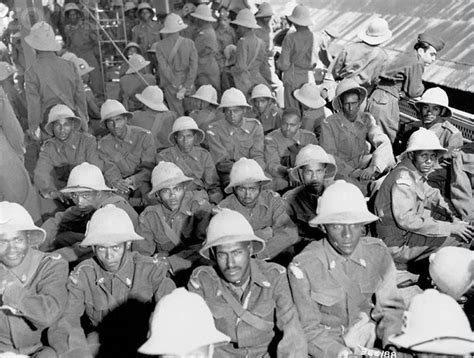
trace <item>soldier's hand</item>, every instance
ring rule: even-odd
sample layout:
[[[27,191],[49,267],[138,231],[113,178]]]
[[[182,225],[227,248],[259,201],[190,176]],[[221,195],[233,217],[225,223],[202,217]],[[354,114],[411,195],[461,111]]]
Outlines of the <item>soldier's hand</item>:
[[[121,179],[116,182],[115,182],[113,186],[121,193],[123,194],[127,194],[129,191],[129,184],[126,179]]]
[[[457,236],[467,243],[470,243],[474,237],[474,227],[469,224],[469,223],[461,221],[456,221],[452,223],[451,224],[451,235]]]
[[[352,353],[349,349],[345,348],[343,350],[338,353],[337,358],[347,358],[351,356],[352,354]]]
[[[369,166],[369,167],[361,171],[360,176],[361,179],[364,180],[372,180],[374,177],[376,172],[376,168],[373,166]]]

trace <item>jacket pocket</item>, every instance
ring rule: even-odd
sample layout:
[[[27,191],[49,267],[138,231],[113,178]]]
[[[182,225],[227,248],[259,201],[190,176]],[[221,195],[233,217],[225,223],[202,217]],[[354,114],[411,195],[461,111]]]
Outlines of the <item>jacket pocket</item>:
[[[342,300],[343,296],[343,294],[342,289],[338,288],[333,288],[333,289],[318,291],[319,292],[313,291],[311,291],[311,296],[312,300],[323,306],[327,306],[328,307],[333,306],[337,303]]]

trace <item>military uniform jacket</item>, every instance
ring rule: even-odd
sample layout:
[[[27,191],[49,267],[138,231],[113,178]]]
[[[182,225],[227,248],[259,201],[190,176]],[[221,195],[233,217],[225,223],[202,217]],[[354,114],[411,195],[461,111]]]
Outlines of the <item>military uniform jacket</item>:
[[[133,176],[137,185],[149,182],[151,171],[154,166],[154,161],[156,149],[151,133],[144,129],[137,127],[128,125],[126,135],[124,141],[109,134],[100,140],[98,145],[99,155],[104,162],[104,175],[107,182],[111,185],[124,178]]]
[[[265,168],[264,157],[264,141],[263,128],[258,120],[244,117],[240,126],[236,127],[230,124],[224,118],[209,125],[206,132],[209,146],[209,150],[216,164],[226,161],[234,162],[243,157],[255,160],[263,169]]]
[[[0,263],[0,279],[13,283],[7,286],[1,298],[2,304],[0,308],[0,352],[9,351],[27,355],[32,354],[42,346],[41,337],[45,329],[52,325],[61,315],[66,307],[68,294],[66,288],[68,269],[67,264],[60,255],[44,253],[34,249],[30,248],[22,263],[18,266],[10,269]]]
[[[170,111],[158,112],[147,108],[146,110],[134,112],[133,118],[128,122],[132,125],[140,127],[150,131],[155,142],[156,148],[158,151],[167,148],[171,145],[168,140],[168,136],[172,131],[172,127],[175,120],[178,116],[174,111]]]
[[[363,112],[359,114],[357,119],[352,123],[345,118],[342,112],[338,112],[323,120],[321,127],[320,145],[325,149],[327,153],[331,154],[335,157],[339,175],[349,176],[355,169],[364,169],[364,157],[370,153],[367,143],[367,140],[375,149],[372,153],[372,158],[370,164],[375,166],[380,173],[395,163],[392,147],[389,139],[387,135],[383,133],[382,128],[376,124],[375,120],[371,114],[367,112]]]
[[[432,124],[428,129],[434,132],[437,136],[441,145],[449,151],[446,154],[450,153],[454,150],[463,147],[463,136],[461,132],[452,124],[447,120],[442,120]],[[410,135],[421,127],[421,122],[415,122],[407,126],[406,131],[406,137],[408,141]]]
[[[295,159],[300,149],[308,144],[317,144],[318,142],[314,133],[301,129],[296,132],[295,136],[291,139],[285,137],[280,129],[276,129],[265,137],[265,160],[267,167],[267,171],[274,177],[282,176],[278,173],[278,169],[281,165],[287,168],[293,168],[295,164]]]
[[[268,263],[261,260],[252,259],[250,263],[251,277],[241,299],[233,294],[229,284],[219,277],[214,268],[209,266],[202,266],[194,270],[188,285],[189,290],[202,296],[211,310],[217,329],[230,337],[230,343],[216,347],[216,357],[246,357],[250,358],[263,357],[269,357],[268,351],[270,343],[274,337],[275,325],[284,335],[278,345],[278,356],[285,357],[296,357],[307,358],[306,344],[298,317],[289,288],[285,268],[275,263]]]
[[[220,202],[219,206],[223,208],[228,208],[239,212],[244,215],[251,225],[256,235],[266,241],[266,246],[264,251],[256,256],[263,259],[273,258],[286,249],[294,244],[298,241],[298,235],[296,226],[289,217],[286,211],[285,204],[281,197],[275,192],[268,190],[262,190],[256,203],[253,208],[248,208],[242,205],[234,194],[230,195]]]
[[[438,189],[433,188],[427,183],[427,179],[419,173],[409,158],[404,158],[389,174],[383,181],[375,200],[375,213],[381,218],[376,224],[378,236],[382,237],[388,246],[400,246],[409,238],[409,234],[417,234],[432,237],[448,237],[451,232],[451,222],[435,220],[432,216],[432,212],[439,212],[445,215],[451,216],[451,211]]]
[[[87,107],[83,83],[76,67],[72,62],[63,59],[51,52],[40,52],[36,57],[36,61],[25,71],[25,92],[27,100],[28,118],[29,129],[36,130],[46,117],[45,117],[47,110],[57,104],[65,104],[79,114],[84,120],[87,113]]]
[[[206,194],[199,191],[186,191],[185,195],[178,211],[173,213],[163,205],[159,203],[155,205],[149,206],[143,211],[139,218],[139,224],[137,232],[146,240],[134,242],[133,249],[150,256],[156,254],[160,256],[167,256],[173,272],[190,267],[192,262],[199,259],[198,252],[205,238],[205,232],[211,216],[211,207],[206,198]],[[188,260],[186,263],[181,259]]]
[[[103,162],[99,157],[97,146],[96,138],[87,133],[73,131],[68,139],[64,142],[54,137],[44,141],[34,173],[34,182],[36,187],[42,192],[55,191],[63,188],[66,185],[71,169],[85,161],[96,166],[102,170],[103,168]]]
[[[151,45],[160,40],[160,31],[162,27],[161,24],[155,21],[150,21],[146,23],[141,22],[132,28],[132,37],[131,42],[136,42],[141,48],[142,53],[144,54],[150,49]]]
[[[58,354],[76,353],[76,357],[90,357],[88,346],[80,320],[84,313],[92,327],[97,327],[106,315],[125,302],[132,299],[142,302],[157,302],[164,296],[172,292],[175,286],[172,280],[167,277],[167,266],[161,261],[140,255],[139,253],[126,251],[122,264],[118,271],[114,273],[104,270],[93,257],[80,263],[70,275],[67,284],[69,295],[69,303],[63,316],[54,328],[49,341]]]
[[[282,109],[278,107],[276,103],[270,103],[262,114],[257,113],[256,111],[252,111],[252,117],[257,118],[263,126],[264,133],[266,134],[272,131],[277,129],[281,127],[282,113]]]
[[[64,28],[64,32],[66,36],[65,40],[67,48],[79,56],[81,56],[81,52],[82,53],[94,50],[97,46],[97,29],[93,26],[91,22],[80,20],[77,25],[67,24]]]
[[[311,243],[290,263],[288,275],[293,296],[308,343],[310,356],[333,358],[345,347],[343,339],[344,332],[352,326],[359,318],[359,313],[364,312],[376,322],[376,336],[382,340],[384,347],[388,342],[389,336],[400,332],[404,306],[395,283],[395,267],[387,247],[378,239],[363,236],[352,255],[346,259],[335,251],[326,239]]]
[[[203,74],[212,79],[212,83],[220,84],[220,72],[217,59],[219,55],[219,51],[217,39],[215,31],[211,23],[200,29],[194,40],[198,56],[198,62],[197,75]]]
[[[141,107],[141,103],[136,99],[135,95],[142,92],[147,86],[155,85],[156,83],[155,77],[151,74],[147,73],[132,73],[126,74],[120,78],[120,82],[119,101],[123,103],[125,107],[128,111],[134,111]],[[146,83],[143,81],[142,77],[145,79]]]

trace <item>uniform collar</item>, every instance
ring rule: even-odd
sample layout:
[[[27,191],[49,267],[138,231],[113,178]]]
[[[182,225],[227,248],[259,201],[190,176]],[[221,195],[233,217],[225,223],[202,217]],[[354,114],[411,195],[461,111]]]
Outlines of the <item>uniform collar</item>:
[[[111,133],[111,135],[114,139],[116,141],[120,143],[125,142],[129,144],[133,144],[133,134],[131,129],[129,125],[126,125],[126,134],[124,138],[125,139],[121,139],[112,135]]]
[[[249,122],[248,118],[244,117],[241,122],[240,126],[234,126],[231,124],[225,119],[222,120],[224,120],[226,125],[230,132],[233,132],[234,130],[239,129],[243,131],[248,134],[250,134],[252,127],[251,123]]]
[[[269,206],[266,202],[264,198],[263,199],[264,190],[262,190],[258,197],[254,207],[247,207],[242,204],[234,193],[231,196],[232,200],[235,204],[236,205],[245,210],[253,210],[258,207],[261,206],[265,207],[268,211],[269,207]]]
[[[8,268],[2,264],[0,264],[2,266],[9,272],[19,280],[22,284],[26,284],[29,279],[36,271],[38,267],[38,261],[39,257],[38,256],[39,252],[36,251],[30,247],[22,262],[17,266],[12,268]]]
[[[259,286],[263,288],[267,288],[271,287],[271,284],[266,277],[257,264],[256,260],[251,258],[250,263],[250,274],[251,282],[253,282]]]
[[[177,156],[184,157],[189,157],[196,161],[198,161],[198,160],[197,156],[193,154],[194,151],[197,146],[193,146],[193,148],[189,153],[185,153],[180,150],[178,146],[179,145],[175,145],[171,147],[172,154]]]
[[[326,254],[328,269],[332,270],[348,261],[350,261],[364,268],[368,267],[367,266],[367,262],[364,257],[364,251],[361,247],[361,243],[360,241],[353,253],[349,257],[345,257],[340,254],[332,247],[327,238],[325,238],[323,242],[323,246],[325,254]]]
[[[167,217],[171,217],[176,215],[180,213],[186,216],[190,216],[192,215],[191,204],[192,204],[193,192],[191,191],[185,191],[185,194],[179,208],[175,213],[171,212],[168,208],[161,203],[158,204],[162,206],[163,214]]]
[[[411,172],[412,172],[412,174],[416,183],[422,182],[426,181],[427,178],[421,174],[418,170],[414,165],[410,158],[406,157],[401,163]]]
[[[131,287],[133,282],[132,283],[134,264],[132,256],[131,251],[125,250],[124,257],[120,267],[119,267],[118,271],[114,272],[110,272],[104,269],[98,262],[99,261],[94,261],[98,268],[97,283],[102,284],[106,278],[112,278],[110,279],[116,278],[120,280],[120,281],[128,287]]]

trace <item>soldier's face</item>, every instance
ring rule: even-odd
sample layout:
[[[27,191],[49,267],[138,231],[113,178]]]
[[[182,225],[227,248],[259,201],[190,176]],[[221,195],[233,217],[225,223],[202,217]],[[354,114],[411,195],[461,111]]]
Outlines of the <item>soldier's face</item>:
[[[326,224],[325,226],[327,234],[327,238],[332,247],[340,254],[344,256],[350,256],[354,251],[357,247],[362,236],[364,231],[364,224]]]
[[[360,102],[359,95],[355,93],[347,93],[349,94],[342,95],[341,99],[342,105],[342,110],[346,118],[350,121],[354,121],[357,117],[360,107]]]
[[[252,207],[256,202],[260,194],[261,190],[261,183],[253,183],[251,184],[239,185],[234,188],[234,192],[237,198],[241,204],[245,206]]]
[[[311,163],[304,166],[301,171],[304,185],[311,189],[314,193],[320,193],[323,191],[324,179],[326,172],[326,165],[321,163]]]
[[[301,121],[299,117],[300,116],[292,115],[287,115],[282,118],[281,129],[282,133],[285,138],[292,139],[300,128],[301,126]]]
[[[128,59],[130,59],[132,55],[136,54],[138,53],[138,49],[135,47],[129,47],[131,48],[127,49],[127,54],[126,54]]]
[[[422,151],[416,151],[411,154],[412,161],[417,170],[424,175],[428,175],[432,170],[437,161],[437,155],[436,151],[428,150]]]
[[[100,195],[101,197],[100,192],[96,191],[88,191],[84,192],[75,192],[70,194],[71,199],[72,199],[76,206],[77,206],[82,209],[91,208],[97,209],[99,207]]]
[[[425,50],[426,49],[420,48],[416,51],[423,62],[425,67],[427,67],[433,63],[436,60],[437,52],[432,46],[429,46],[429,48]]]
[[[139,14],[140,19],[144,21],[148,21],[152,16],[152,12],[148,9],[142,9]]]
[[[262,114],[267,108],[270,102],[270,99],[268,98],[257,98],[255,99],[254,100],[254,106],[258,113]]]
[[[104,246],[95,245],[93,249],[97,259],[104,269],[110,272],[116,272],[120,267],[122,260],[124,254],[126,250],[126,243],[117,244]]]
[[[194,138],[195,140],[194,131],[192,130],[182,130],[175,134],[175,139],[179,149],[183,152],[185,153],[189,153],[192,149],[194,145]]]
[[[125,117],[120,115],[106,120],[106,127],[113,136],[118,138],[120,139],[124,139],[126,135],[127,130],[126,127],[127,121]]]
[[[184,184],[178,184],[178,185],[162,189],[157,192],[158,197],[157,198],[166,208],[173,212],[177,211],[180,207],[185,194]]]
[[[236,127],[240,125],[243,119],[245,111],[243,107],[237,106],[239,107],[231,107],[225,108],[225,118],[230,125],[236,126]]]
[[[437,105],[431,104],[423,104],[421,108],[422,120],[424,125],[429,125],[439,118],[441,117],[443,111],[443,107]]]
[[[222,275],[226,281],[238,286],[244,284],[250,273],[250,267],[251,245],[249,242],[238,242],[236,243],[231,243],[217,246],[214,251],[216,258],[217,264]]]
[[[9,268],[14,268],[22,263],[27,253],[29,248],[28,243],[28,233],[24,231],[17,231],[19,232],[7,233],[0,233],[0,262]]]
[[[58,120],[53,123],[52,128],[54,136],[60,140],[61,141],[66,141],[70,136],[72,132],[73,128],[73,122],[72,120],[67,118],[63,118]]]
[[[77,24],[80,18],[80,13],[76,10],[70,10],[68,13],[68,18],[70,23],[74,25]]]

